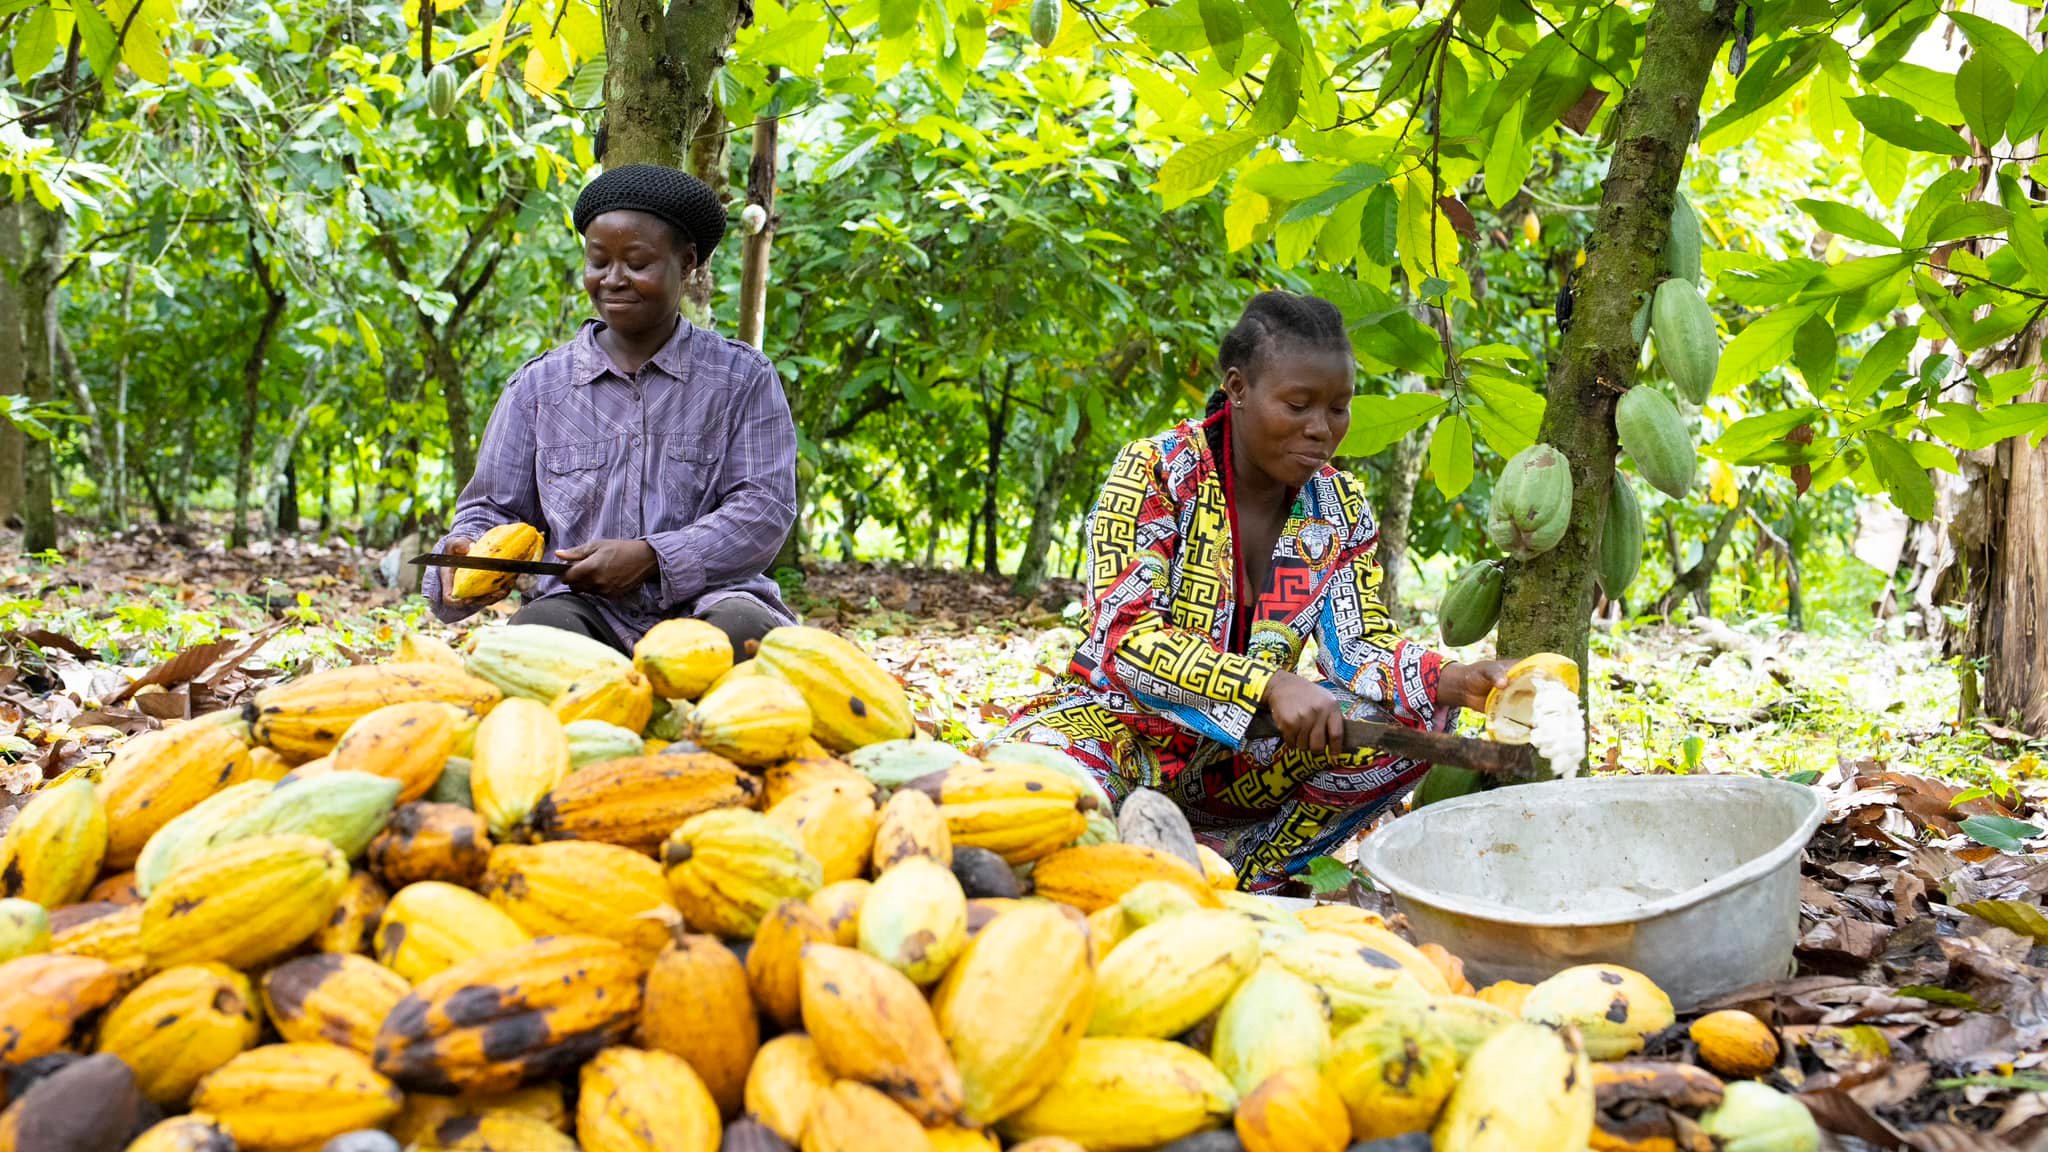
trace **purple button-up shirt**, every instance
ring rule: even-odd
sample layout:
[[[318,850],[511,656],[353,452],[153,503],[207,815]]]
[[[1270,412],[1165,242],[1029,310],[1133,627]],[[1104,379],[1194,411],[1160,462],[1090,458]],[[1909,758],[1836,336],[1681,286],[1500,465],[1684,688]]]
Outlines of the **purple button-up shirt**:
[[[595,340],[600,322],[585,323],[573,339],[524,365],[510,380],[488,423],[473,476],[460,496],[448,537],[474,539],[496,525],[521,520],[545,531],[547,554],[602,538],[645,539],[658,556],[658,575],[624,598],[599,604],[610,627],[628,647],[661,618],[694,614],[734,594],[753,596],[791,624],[795,621],[766,572],[794,522],[796,434],[777,374],[759,350],[681,321],[673,337],[636,373],[621,373]],[[422,589],[440,619],[453,623],[474,610],[441,602],[441,568],[427,568]],[[560,580],[542,576],[539,596],[570,591]]]

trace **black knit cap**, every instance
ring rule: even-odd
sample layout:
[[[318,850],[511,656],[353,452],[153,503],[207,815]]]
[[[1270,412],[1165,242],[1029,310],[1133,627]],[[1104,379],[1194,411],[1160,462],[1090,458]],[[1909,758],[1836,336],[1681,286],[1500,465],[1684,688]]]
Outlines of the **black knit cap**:
[[[697,262],[704,263],[723,236],[727,222],[725,209],[712,189],[700,179],[676,169],[646,164],[634,164],[606,171],[590,181],[579,196],[573,212],[574,226],[580,235],[599,215],[616,210],[638,210],[668,222],[695,245]]]

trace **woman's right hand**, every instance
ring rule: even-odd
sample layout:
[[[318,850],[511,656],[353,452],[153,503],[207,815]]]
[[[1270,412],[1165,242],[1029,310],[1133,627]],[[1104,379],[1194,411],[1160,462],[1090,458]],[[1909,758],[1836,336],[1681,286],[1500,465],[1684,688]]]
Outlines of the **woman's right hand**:
[[[1321,685],[1291,672],[1281,671],[1273,675],[1265,692],[1264,701],[1286,746],[1297,751],[1319,754],[1335,754],[1343,750],[1344,718],[1338,701],[1333,693]]]

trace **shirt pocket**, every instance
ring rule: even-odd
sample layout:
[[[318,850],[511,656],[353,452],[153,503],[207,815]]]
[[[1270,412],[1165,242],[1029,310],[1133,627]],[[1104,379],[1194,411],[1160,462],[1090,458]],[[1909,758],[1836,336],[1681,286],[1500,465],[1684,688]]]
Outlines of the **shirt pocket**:
[[[537,477],[542,506],[551,531],[550,548],[572,546],[599,536],[599,520],[609,472],[610,446],[594,443],[543,448],[538,452]]]
[[[667,511],[679,521],[674,527],[694,521],[710,511],[716,495],[715,483],[723,463],[723,446],[707,434],[670,437],[661,449],[662,489],[667,498]]]

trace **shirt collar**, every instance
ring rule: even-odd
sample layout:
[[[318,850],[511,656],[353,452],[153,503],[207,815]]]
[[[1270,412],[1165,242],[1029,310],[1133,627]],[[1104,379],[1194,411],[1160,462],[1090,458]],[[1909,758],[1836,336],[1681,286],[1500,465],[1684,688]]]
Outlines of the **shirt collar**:
[[[597,341],[597,334],[604,325],[598,319],[586,319],[576,335],[575,372],[574,381],[579,384],[592,384],[607,373],[621,375]],[[696,330],[687,317],[682,317],[671,336],[648,362],[678,381],[687,379],[690,346]]]

